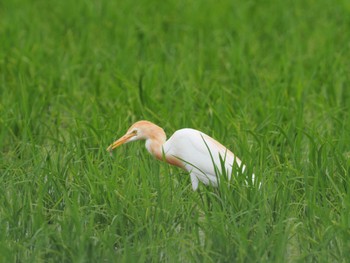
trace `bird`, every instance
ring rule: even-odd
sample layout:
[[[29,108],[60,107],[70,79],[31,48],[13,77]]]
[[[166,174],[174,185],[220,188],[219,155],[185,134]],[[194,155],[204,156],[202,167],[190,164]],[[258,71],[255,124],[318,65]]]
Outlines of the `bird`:
[[[175,131],[173,135],[167,140],[166,134],[162,128],[152,122],[145,120],[140,120],[135,123],[127,130],[126,134],[121,137],[110,145],[107,149],[110,153],[116,148],[123,144],[140,140],[145,140],[145,144],[147,151],[157,159],[186,170],[189,173],[193,191],[196,191],[199,185],[199,182],[217,187],[220,180],[220,176],[224,171],[230,181],[234,163],[240,168],[242,173],[245,171],[246,167],[230,150],[214,139],[202,132],[191,128],[185,128]],[[254,183],[254,173],[251,178]],[[221,170],[225,167],[225,171]]]

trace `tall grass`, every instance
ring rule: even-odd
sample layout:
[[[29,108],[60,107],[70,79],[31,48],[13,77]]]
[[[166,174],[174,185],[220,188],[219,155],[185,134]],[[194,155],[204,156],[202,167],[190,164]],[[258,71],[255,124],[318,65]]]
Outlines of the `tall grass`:
[[[0,3],[0,254],[0,262],[336,262],[346,262],[350,251],[350,203],[349,186],[350,154],[349,79],[350,7],[347,1],[204,1],[78,1],[5,0]],[[188,174],[178,169],[156,161],[148,154],[141,143],[128,144],[109,156],[105,148],[135,121],[145,118],[162,126],[169,136],[176,130],[183,127],[196,128],[212,136],[234,151],[262,182],[260,190],[245,184],[239,179],[221,184],[219,188],[200,186],[197,192],[192,191]]]

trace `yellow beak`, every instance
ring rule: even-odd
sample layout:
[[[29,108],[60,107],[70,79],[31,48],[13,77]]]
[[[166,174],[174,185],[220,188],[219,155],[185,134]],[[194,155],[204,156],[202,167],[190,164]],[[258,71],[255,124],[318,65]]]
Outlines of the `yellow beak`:
[[[107,151],[111,152],[113,150],[119,146],[125,143],[131,138],[136,135],[132,133],[129,134],[127,134],[123,136],[113,143],[107,148]]]

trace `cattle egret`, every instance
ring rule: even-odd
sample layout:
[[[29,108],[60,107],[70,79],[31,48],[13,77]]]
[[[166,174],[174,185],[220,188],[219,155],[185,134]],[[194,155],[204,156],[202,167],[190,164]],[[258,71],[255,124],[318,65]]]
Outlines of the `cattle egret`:
[[[224,166],[229,179],[231,178],[232,168],[235,162],[244,173],[245,165],[241,167],[242,163],[233,153],[224,146],[209,136],[197,130],[188,128],[181,129],[177,131],[166,142],[166,134],[162,128],[148,121],[143,120],[135,123],[129,128],[126,134],[110,145],[106,150],[110,151],[125,143],[140,140],[146,140],[145,145],[148,151],[159,160],[163,160],[171,164],[182,168],[188,171],[190,175],[193,190],[197,190],[199,181],[207,185],[218,186],[218,173],[222,174],[222,168]],[[252,175],[252,181],[254,181],[254,175]]]

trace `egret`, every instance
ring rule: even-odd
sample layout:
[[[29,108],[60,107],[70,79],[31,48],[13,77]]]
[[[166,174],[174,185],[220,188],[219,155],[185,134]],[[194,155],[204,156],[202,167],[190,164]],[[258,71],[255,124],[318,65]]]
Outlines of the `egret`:
[[[127,130],[126,134],[110,145],[106,150],[110,152],[122,144],[139,140],[146,140],[145,145],[149,153],[156,157],[159,160],[163,160],[172,165],[177,166],[189,172],[191,180],[192,187],[194,191],[198,188],[199,180],[206,185],[218,186],[218,175],[223,173],[222,168],[224,167],[229,180],[230,179],[234,163],[236,163],[243,173],[246,167],[242,163],[231,151],[211,137],[195,129],[187,128],[177,130],[166,142],[166,135],[163,129],[155,124],[146,120],[142,120],[135,123]],[[252,180],[254,183],[254,175],[252,175]]]

